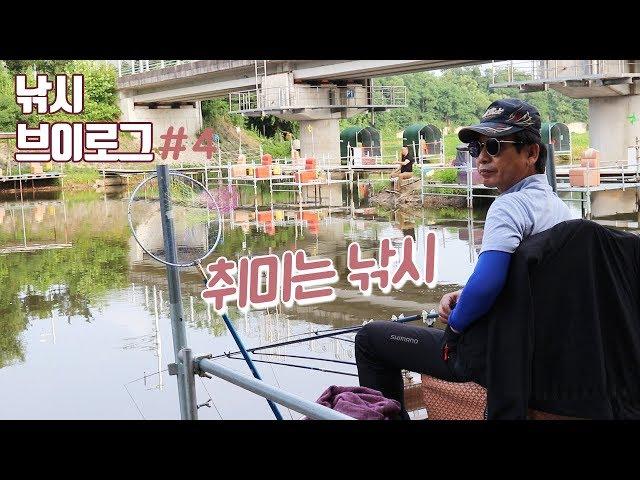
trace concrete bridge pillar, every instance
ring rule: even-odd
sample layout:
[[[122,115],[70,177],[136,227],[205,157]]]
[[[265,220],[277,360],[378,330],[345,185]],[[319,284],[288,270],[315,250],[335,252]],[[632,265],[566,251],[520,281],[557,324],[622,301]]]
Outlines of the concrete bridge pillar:
[[[340,165],[340,136],[339,119],[335,118],[330,119],[310,120],[300,120],[300,142],[301,158],[315,157],[317,161],[334,165]]]
[[[590,145],[601,152],[601,161],[606,162],[627,160],[627,147],[635,145],[635,139],[640,136],[640,94],[616,97],[594,97],[589,99],[589,125]],[[635,113],[637,120],[632,122],[632,117]]]
[[[185,127],[185,134],[189,135],[189,140],[194,141],[197,133],[203,125],[200,101],[189,102],[192,104],[182,105],[159,105],[154,108],[149,106],[138,106],[134,105],[133,98],[120,94],[121,121],[126,122],[149,122],[153,123],[153,143],[154,147],[160,146],[163,141],[160,137],[162,134],[166,133],[169,127],[173,125],[175,133],[181,127]]]

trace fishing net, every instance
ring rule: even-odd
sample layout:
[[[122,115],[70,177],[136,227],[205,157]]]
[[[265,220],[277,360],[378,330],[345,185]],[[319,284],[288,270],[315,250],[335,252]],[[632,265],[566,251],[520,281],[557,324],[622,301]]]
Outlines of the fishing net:
[[[161,190],[157,175],[152,175],[137,186],[130,198],[128,213],[130,227],[137,242],[144,251],[155,259],[165,264],[180,267],[195,265],[210,254],[219,242],[222,228],[222,218],[214,196],[197,180],[182,174],[171,172],[167,174],[166,189]],[[173,235],[176,247],[176,257],[172,260],[165,248],[163,238],[163,225],[161,211],[161,202],[164,202],[167,214],[173,221]],[[165,191],[163,196],[160,191]]]

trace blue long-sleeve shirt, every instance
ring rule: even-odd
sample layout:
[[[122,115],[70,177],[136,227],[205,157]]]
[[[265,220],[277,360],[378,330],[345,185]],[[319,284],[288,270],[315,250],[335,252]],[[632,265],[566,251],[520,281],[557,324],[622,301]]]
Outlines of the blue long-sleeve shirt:
[[[450,315],[448,321],[449,325],[457,332],[462,332],[476,320],[489,311],[505,284],[512,254],[503,251],[489,250],[481,253],[475,268]]]

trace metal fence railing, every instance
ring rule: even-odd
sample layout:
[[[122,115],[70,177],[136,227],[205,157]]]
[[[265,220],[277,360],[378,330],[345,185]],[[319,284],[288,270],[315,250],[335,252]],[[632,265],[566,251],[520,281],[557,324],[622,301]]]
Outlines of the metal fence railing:
[[[193,60],[117,60],[118,77],[126,75],[136,74],[178,65],[195,61]]]
[[[250,111],[304,108],[334,108],[338,107],[355,108],[372,108],[403,107],[407,105],[406,86],[312,86],[296,85],[290,86],[272,87],[253,89],[230,93],[229,97],[230,113],[242,113]]]
[[[496,85],[532,81],[581,79],[587,77],[640,76],[640,63],[627,60],[512,60],[508,61],[492,61],[492,84]]]

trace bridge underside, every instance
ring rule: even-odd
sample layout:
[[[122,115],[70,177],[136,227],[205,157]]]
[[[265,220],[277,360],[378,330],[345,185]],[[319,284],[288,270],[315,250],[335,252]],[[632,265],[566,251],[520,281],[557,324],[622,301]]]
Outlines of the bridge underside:
[[[190,137],[202,128],[200,101],[235,93],[270,89],[254,107],[237,108],[237,113],[248,115],[272,115],[301,122],[301,155],[327,159],[340,164],[338,119],[368,111],[379,111],[406,105],[406,98],[399,103],[391,91],[367,91],[371,78],[404,73],[484,63],[480,60],[271,60],[265,63],[252,60],[200,60],[120,77],[118,83],[121,110],[125,121],[149,121],[154,123],[154,145],[160,142],[160,137],[171,125],[175,128],[183,127]],[[305,97],[312,89],[316,94]],[[288,99],[282,104],[283,93]],[[346,88],[352,95],[344,95]],[[273,99],[277,89],[278,99]],[[319,98],[326,94],[327,100]],[[259,74],[259,65],[264,69]]]
[[[200,60],[157,70],[124,76],[118,79],[118,89],[123,95],[134,98],[134,102],[158,102],[197,101],[223,96],[235,91],[256,87],[255,60]],[[337,82],[391,75],[419,71],[431,70],[486,63],[486,60],[355,60],[351,61],[337,60],[269,60],[267,64],[266,76],[282,73],[291,73],[296,83],[319,84],[323,82]]]

